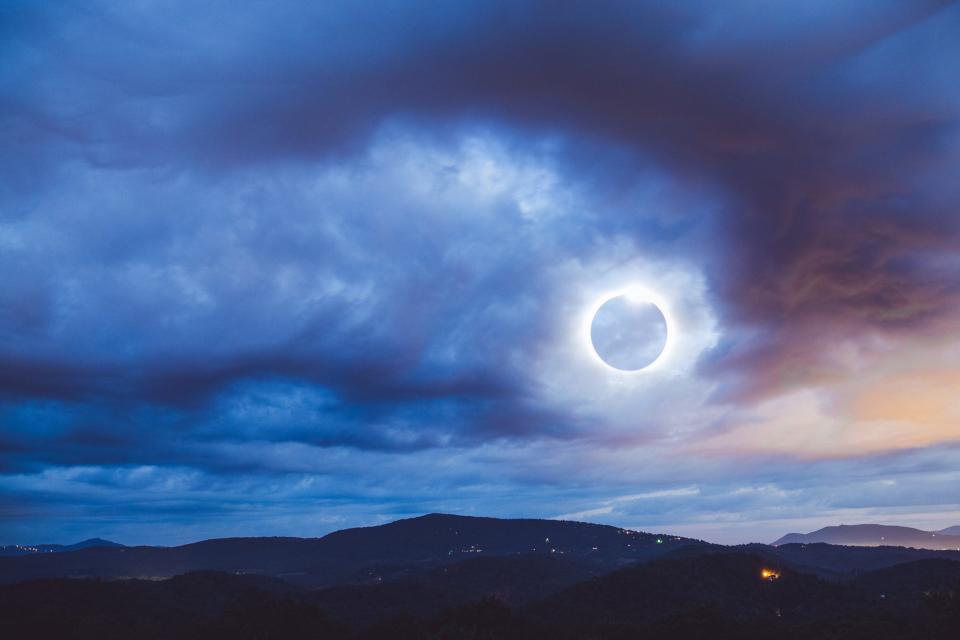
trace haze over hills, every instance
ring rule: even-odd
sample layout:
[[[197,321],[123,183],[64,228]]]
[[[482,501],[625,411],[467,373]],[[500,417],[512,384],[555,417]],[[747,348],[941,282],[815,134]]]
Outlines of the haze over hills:
[[[952,527],[938,532],[926,531],[909,527],[869,524],[843,525],[826,527],[807,534],[791,533],[779,538],[773,545],[822,543],[853,546],[895,546],[937,550],[960,550],[960,527]]]

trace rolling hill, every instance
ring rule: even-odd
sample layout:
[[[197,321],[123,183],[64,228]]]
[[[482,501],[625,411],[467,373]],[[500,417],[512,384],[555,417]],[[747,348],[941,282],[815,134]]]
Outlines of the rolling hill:
[[[624,640],[628,638],[723,638],[749,640],[776,637],[794,639],[861,638],[873,640],[954,639],[960,626],[960,562],[939,559],[910,562],[836,583],[781,565],[771,566],[769,556],[713,548],[692,553],[675,552],[651,561],[565,585],[570,560],[545,555],[478,558],[426,572],[386,592],[385,585],[356,585],[349,588],[309,590],[267,577],[198,571],[166,580],[134,580],[50,579],[0,586],[0,637],[62,637],[103,640],[230,639],[263,638],[349,640],[445,638],[449,640]],[[508,602],[496,596],[500,584],[533,584],[546,578],[545,594]],[[439,602],[431,599],[444,592],[457,594]],[[769,577],[763,569],[775,569],[776,578]]]
[[[432,514],[377,526],[342,530],[320,538],[283,538],[275,537],[215,539],[174,547],[84,546],[73,550],[0,557],[0,584],[24,580],[60,577],[118,579],[160,579],[197,571],[210,571],[267,576],[309,588],[396,583],[440,584],[442,575],[423,580],[437,569],[455,567],[452,571],[473,572],[463,581],[490,585],[500,579],[499,594],[528,592],[538,598],[544,590],[509,576],[509,572],[525,561],[534,575],[542,571],[547,583],[571,579],[583,579],[672,554],[695,556],[725,548],[682,537],[637,532],[604,525],[550,520],[485,518]],[[823,543],[788,543],[777,546],[747,545],[736,550],[783,562],[801,571],[829,579],[843,579],[854,574],[918,560],[938,558],[960,559],[960,551],[897,547],[840,546]],[[518,558],[517,564],[496,564],[495,558]],[[538,564],[537,558],[555,559],[559,562]],[[502,579],[496,577],[498,570],[508,572]],[[461,564],[466,560],[484,560],[473,564]],[[467,589],[472,598],[478,589]],[[340,594],[349,601],[352,594]]]
[[[91,548],[62,553],[0,558],[0,583],[51,577],[166,578],[193,571],[208,570],[271,576],[314,588],[349,583],[376,583],[399,579],[409,574],[474,558],[519,555],[543,555],[575,560],[596,571],[609,571],[634,562],[656,558],[682,547],[707,545],[700,541],[672,536],[662,536],[589,523],[526,519],[513,520],[432,514],[378,526],[341,530],[320,538],[235,538],[210,540],[176,547]]]
[[[19,545],[9,545],[0,547],[0,557],[18,556],[49,553],[58,553],[90,548],[106,547],[119,548],[125,545],[98,538],[93,538],[76,543],[67,545],[55,544]]]

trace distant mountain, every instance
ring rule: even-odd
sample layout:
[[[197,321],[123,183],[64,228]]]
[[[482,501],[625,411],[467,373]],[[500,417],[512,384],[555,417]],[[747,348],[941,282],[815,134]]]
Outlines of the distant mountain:
[[[819,543],[853,546],[892,546],[939,550],[960,550],[960,535],[953,535],[940,532],[932,532],[906,527],[868,524],[844,525],[826,527],[811,533],[803,534],[795,533],[787,534],[772,544],[776,546],[794,543],[804,544]]]
[[[57,553],[77,550],[89,548],[108,547],[119,548],[125,546],[121,544],[99,538],[92,538],[80,542],[68,545],[52,544],[24,545],[10,545],[0,547],[0,557],[18,556],[49,553]]]
[[[320,538],[236,538],[211,540],[175,547],[88,548],[69,552],[0,558],[0,584],[27,579],[58,577],[162,578],[199,570],[208,570],[273,576],[304,586],[319,587],[350,583],[376,583],[398,580],[425,570],[457,563],[469,558],[521,555],[542,555],[577,561],[595,571],[608,571],[636,562],[659,557],[681,547],[707,545],[703,542],[679,537],[637,532],[604,525],[550,520],[519,519],[513,520],[432,514],[378,526],[341,530]]]
[[[960,525],[954,526],[943,529],[937,532],[938,534],[949,535],[955,535],[960,536]]]

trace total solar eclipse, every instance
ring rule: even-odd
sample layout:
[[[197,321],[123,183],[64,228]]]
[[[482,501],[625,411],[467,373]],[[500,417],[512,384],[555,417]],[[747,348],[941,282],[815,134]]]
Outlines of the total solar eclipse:
[[[594,307],[590,315],[589,338],[590,345],[596,356],[607,366],[620,372],[637,372],[649,370],[662,361],[667,351],[671,336],[668,317],[662,302],[658,303],[655,296],[639,287],[605,295]]]

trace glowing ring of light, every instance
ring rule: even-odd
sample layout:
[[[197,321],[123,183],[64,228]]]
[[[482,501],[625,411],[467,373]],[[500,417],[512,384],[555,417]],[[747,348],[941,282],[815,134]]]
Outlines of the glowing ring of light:
[[[674,346],[676,337],[675,324],[670,306],[662,295],[642,285],[633,285],[614,291],[609,291],[594,300],[587,310],[583,324],[583,334],[587,348],[595,361],[601,364],[607,369],[625,375],[633,375],[650,372],[662,368],[669,358]],[[593,321],[601,307],[611,300],[622,296],[626,296],[638,302],[647,302],[655,305],[660,311],[663,316],[666,326],[666,336],[663,349],[654,361],[642,368],[633,370],[620,369],[609,364],[599,354],[593,344],[591,332]]]

